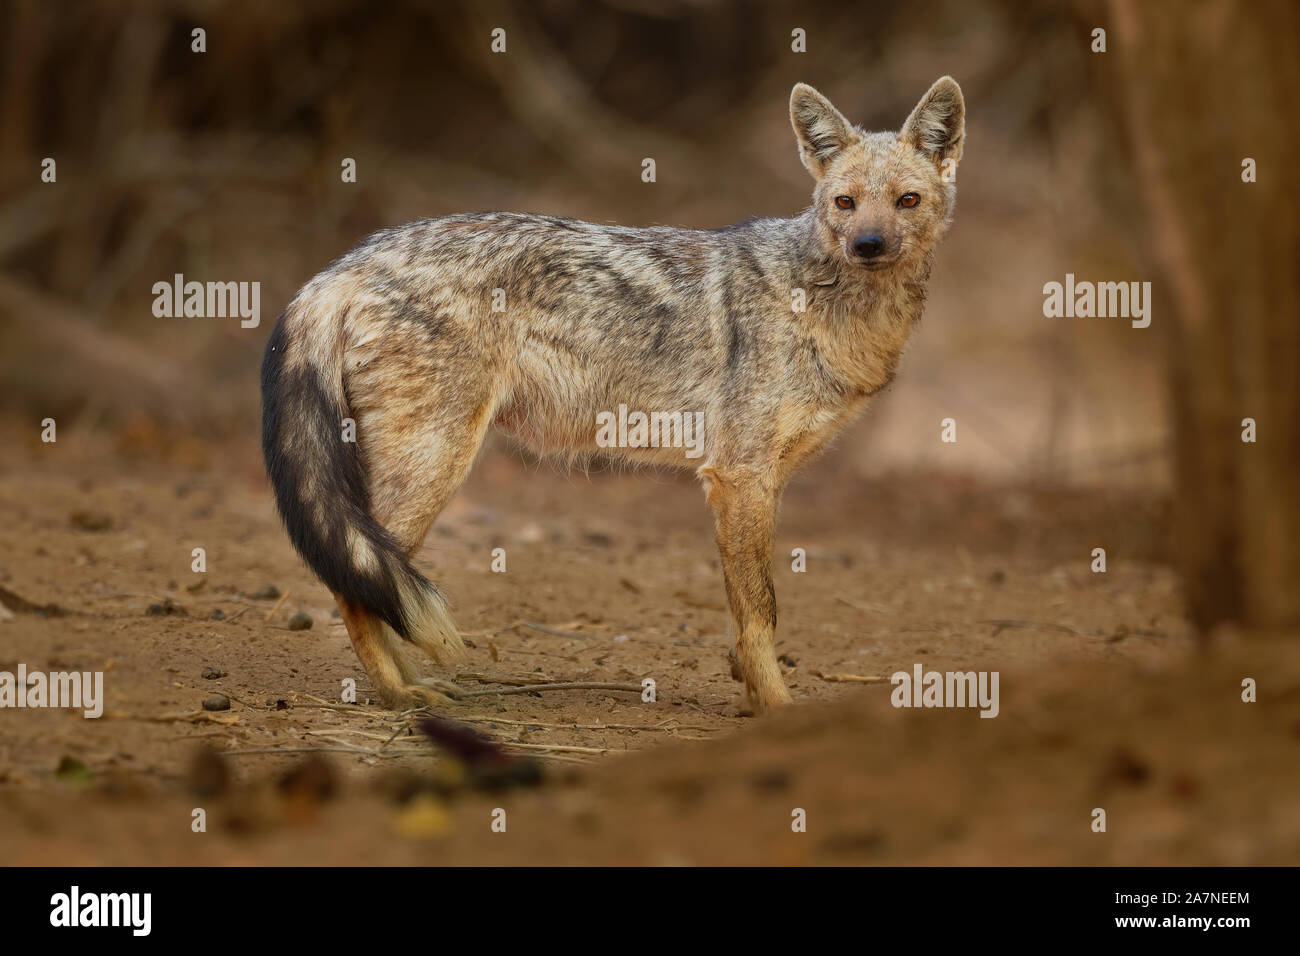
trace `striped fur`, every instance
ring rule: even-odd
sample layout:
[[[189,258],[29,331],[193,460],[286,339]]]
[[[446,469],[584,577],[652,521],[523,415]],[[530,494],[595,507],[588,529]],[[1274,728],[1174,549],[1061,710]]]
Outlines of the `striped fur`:
[[[965,109],[956,83],[945,76],[930,89],[899,133],[868,133],[850,125],[821,94],[801,83],[791,95],[791,116],[802,160],[816,181],[812,206],[792,219],[758,219],[713,231],[602,225],[541,215],[490,213],[419,221],[372,235],[302,287],[275,325],[263,364],[263,447],[280,511],[296,548],[337,597],[358,655],[384,698],[396,704],[429,698],[395,637],[401,636],[444,665],[458,660],[464,650],[439,591],[408,560],[465,477],[491,428],[511,433],[539,452],[570,463],[598,457],[696,470],[712,505],[735,629],[738,669],[757,711],[789,701],[771,646],[777,617],[769,569],[777,508],[789,475],[828,442],[895,373],[901,352],[923,309],[934,248],[952,220],[956,186],[942,174],[961,157]],[[597,417],[622,406],[647,412],[704,413],[704,455],[692,461],[678,447],[597,447]],[[341,440],[347,418],[356,422],[356,443]],[[873,259],[863,258],[863,236],[871,238]],[[899,197],[918,196],[906,209]]]

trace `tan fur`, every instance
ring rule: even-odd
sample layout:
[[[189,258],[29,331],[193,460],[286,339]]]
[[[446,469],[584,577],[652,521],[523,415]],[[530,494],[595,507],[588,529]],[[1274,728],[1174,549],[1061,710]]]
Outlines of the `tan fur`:
[[[268,402],[264,440],[280,503],[296,543],[322,575],[385,598],[388,619],[421,649],[443,663],[459,659],[463,648],[441,598],[406,562],[469,472],[487,433],[495,427],[568,464],[597,458],[696,469],[712,507],[734,627],[738,669],[756,711],[790,701],[772,650],[777,616],[770,567],[778,506],[789,476],[830,441],[895,374],[900,355],[922,311],[934,248],[951,223],[956,185],[944,176],[964,147],[964,108],[957,84],[945,76],[926,93],[899,133],[868,133],[853,126],[812,87],[796,85],[789,108],[802,160],[816,181],[812,206],[793,219],[761,220],[709,233],[663,227],[633,229],[506,212],[422,221],[372,237],[303,287],[280,320],[263,373]],[[701,458],[685,459],[682,448],[596,448],[596,420],[621,404],[640,411],[705,415],[706,438]],[[343,592],[338,598],[357,654],[381,694],[392,701],[425,699],[374,609]],[[334,472],[348,465],[330,428],[330,415],[349,414],[356,420],[358,472]],[[352,506],[333,518],[328,489],[348,489]],[[283,416],[315,414],[315,428],[295,429]],[[365,489],[349,486],[340,474],[364,474]],[[803,290],[806,312],[792,309],[794,290]],[[493,311],[495,289],[504,291],[506,309]],[[362,506],[383,532],[357,517]],[[914,208],[900,205],[907,193],[920,197]]]

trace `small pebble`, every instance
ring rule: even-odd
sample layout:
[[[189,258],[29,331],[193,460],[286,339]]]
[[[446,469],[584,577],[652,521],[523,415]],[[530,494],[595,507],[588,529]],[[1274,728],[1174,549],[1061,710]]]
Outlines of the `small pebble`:
[[[273,585],[267,585],[266,587],[254,593],[247,595],[251,600],[273,600],[280,597],[280,591]]]
[[[205,711],[222,711],[229,710],[231,705],[230,699],[223,695],[216,695],[205,700],[202,706]]]
[[[207,666],[202,669],[201,675],[203,679],[214,680],[225,676],[225,672],[215,667]]]
[[[214,608],[210,616],[212,620],[221,620],[225,618],[224,611],[220,608]]]
[[[96,532],[107,530],[112,527],[112,517],[101,512],[79,510],[73,512],[70,516],[70,522],[72,526],[81,530]]]
[[[289,619],[288,628],[295,631],[300,630],[306,630],[311,628],[313,624],[312,618],[307,614],[303,612],[298,612]]]
[[[166,615],[176,615],[187,616],[188,612],[181,606],[177,604],[169,597],[165,599],[162,603],[154,603],[149,605],[146,612],[147,615],[155,616]]]

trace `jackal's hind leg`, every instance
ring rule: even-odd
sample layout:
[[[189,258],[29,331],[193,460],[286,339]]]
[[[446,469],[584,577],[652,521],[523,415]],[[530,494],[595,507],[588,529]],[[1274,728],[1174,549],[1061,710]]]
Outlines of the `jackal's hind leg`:
[[[409,661],[395,651],[385,632],[386,626],[381,619],[336,593],[336,601],[356,655],[381,699],[389,706],[399,706],[408,702],[409,696],[404,690],[414,677]]]
[[[396,708],[447,703],[460,697],[460,689],[454,683],[421,677],[408,655],[399,636],[379,618],[339,596],[334,595],[355,652],[379,696],[387,706]]]
[[[417,551],[435,520],[466,478],[483,443],[496,408],[486,392],[473,401],[463,392],[425,409],[413,420],[409,414],[390,418],[380,411],[364,423],[373,512],[377,521],[391,533],[408,558]],[[464,645],[441,599],[433,595],[425,609],[428,614],[415,620],[410,632],[410,644],[444,667],[464,658]],[[460,688],[450,681],[422,676],[408,664],[405,692],[408,698],[419,701],[454,699],[460,696]],[[403,641],[390,629],[385,629],[396,658],[403,659]]]

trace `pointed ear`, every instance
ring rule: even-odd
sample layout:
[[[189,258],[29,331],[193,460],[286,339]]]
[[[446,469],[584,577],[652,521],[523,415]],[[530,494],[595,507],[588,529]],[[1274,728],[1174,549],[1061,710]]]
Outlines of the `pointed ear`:
[[[859,140],[859,136],[852,126],[823,95],[810,86],[799,82],[793,89],[790,102],[790,117],[800,149],[800,158],[807,169],[820,181],[835,153]]]
[[[939,165],[946,159],[960,160],[963,151],[965,110],[963,97],[959,85],[950,76],[944,76],[935,82],[922,98],[904,124],[899,134],[899,140],[909,144]]]

